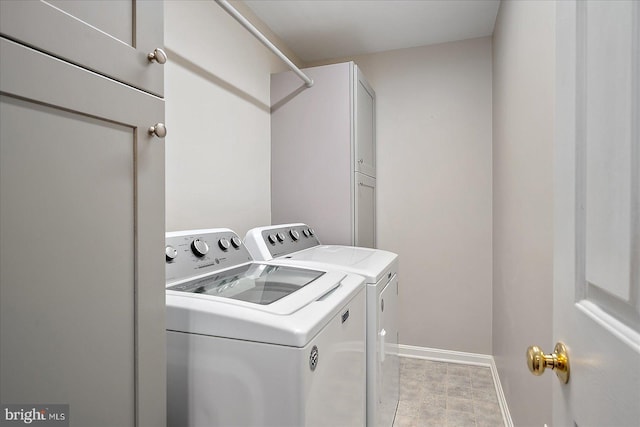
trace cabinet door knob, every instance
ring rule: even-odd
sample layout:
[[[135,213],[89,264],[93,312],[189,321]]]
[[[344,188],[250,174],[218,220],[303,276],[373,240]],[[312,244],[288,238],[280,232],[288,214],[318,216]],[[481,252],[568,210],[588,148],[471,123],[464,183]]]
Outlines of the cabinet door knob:
[[[150,62],[154,62],[154,61],[160,64],[165,64],[167,60],[167,56],[163,49],[159,48],[155,48],[154,51],[148,54],[147,57]]]
[[[153,126],[152,126],[148,129],[148,133],[151,135],[155,135],[159,138],[163,138],[166,136],[167,132],[165,125],[162,123],[157,123]]]

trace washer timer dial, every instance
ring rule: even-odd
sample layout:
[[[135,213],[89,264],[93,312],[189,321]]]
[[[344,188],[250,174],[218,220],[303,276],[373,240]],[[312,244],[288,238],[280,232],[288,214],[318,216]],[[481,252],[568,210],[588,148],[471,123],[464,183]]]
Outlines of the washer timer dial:
[[[209,248],[206,242],[197,238],[192,241],[191,247],[192,251],[196,256],[201,257],[205,256],[208,252]]]

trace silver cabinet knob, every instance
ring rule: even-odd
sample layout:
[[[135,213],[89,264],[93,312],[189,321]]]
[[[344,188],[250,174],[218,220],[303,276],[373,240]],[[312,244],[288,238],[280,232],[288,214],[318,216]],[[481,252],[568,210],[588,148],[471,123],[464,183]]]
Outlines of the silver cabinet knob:
[[[159,138],[163,138],[166,136],[167,132],[165,125],[162,123],[157,123],[153,126],[152,126],[148,129],[148,133],[151,135],[155,135]]]
[[[167,60],[167,56],[165,52],[160,48],[155,48],[154,51],[148,54],[147,57],[150,62],[154,62],[154,61],[160,64],[165,64]]]

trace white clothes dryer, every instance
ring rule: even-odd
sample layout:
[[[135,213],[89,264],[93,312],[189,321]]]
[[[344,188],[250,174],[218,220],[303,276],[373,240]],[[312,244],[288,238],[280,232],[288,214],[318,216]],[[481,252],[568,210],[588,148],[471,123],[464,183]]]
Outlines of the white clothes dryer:
[[[366,417],[365,288],[362,276],[329,271],[320,267],[311,269],[271,262],[254,262],[240,238],[230,229],[209,229],[166,233],[167,376],[167,425],[176,427],[201,426],[364,426]]]
[[[398,317],[398,255],[388,251],[358,247],[331,245],[321,245],[313,229],[305,224],[297,223],[254,228],[247,233],[244,240],[246,246],[253,258],[257,260],[276,260],[283,264],[308,268],[320,268],[358,274],[365,277],[367,290],[367,427],[389,427],[393,424],[399,396]]]

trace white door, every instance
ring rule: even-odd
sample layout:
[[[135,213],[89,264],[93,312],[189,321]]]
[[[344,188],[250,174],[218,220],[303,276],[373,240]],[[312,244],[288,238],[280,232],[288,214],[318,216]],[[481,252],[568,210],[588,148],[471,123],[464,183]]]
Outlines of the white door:
[[[568,384],[553,381],[553,426],[640,426],[640,146],[639,142],[640,92],[640,1],[563,1],[557,3],[557,103],[556,107],[554,255],[554,338],[567,344],[570,361],[570,376]]]

